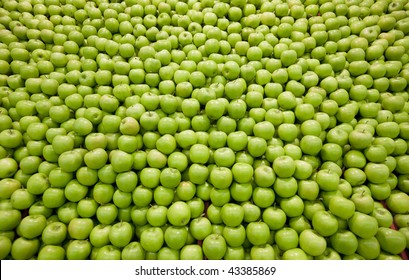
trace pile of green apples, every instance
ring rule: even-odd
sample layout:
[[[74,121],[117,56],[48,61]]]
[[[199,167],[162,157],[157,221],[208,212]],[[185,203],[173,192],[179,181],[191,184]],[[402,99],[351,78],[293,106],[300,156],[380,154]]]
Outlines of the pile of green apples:
[[[204,0],[1,0],[0,5],[0,259],[150,259],[226,259],[230,260],[269,259],[345,259],[349,260],[372,259],[392,260],[406,258],[409,240],[409,4],[407,0]]]

